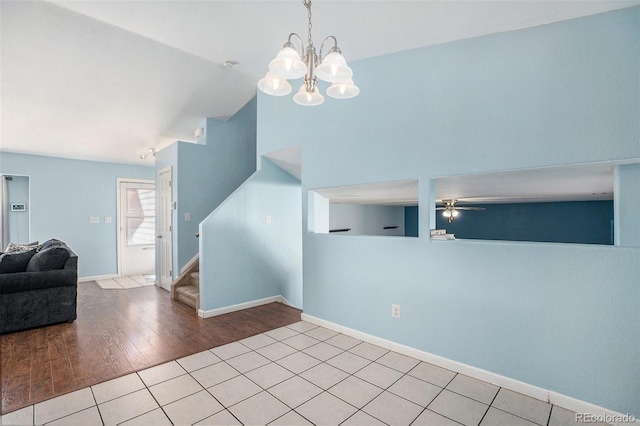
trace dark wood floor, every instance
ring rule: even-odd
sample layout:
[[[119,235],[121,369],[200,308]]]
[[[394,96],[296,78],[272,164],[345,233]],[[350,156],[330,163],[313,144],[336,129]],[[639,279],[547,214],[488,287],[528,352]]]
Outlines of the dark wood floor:
[[[153,286],[124,290],[103,290],[94,282],[84,282],[78,286],[78,318],[74,323],[57,325],[0,336],[2,413],[6,413],[44,400],[146,368],[299,321],[301,311],[278,302],[206,319],[199,318],[193,309],[181,303],[170,300],[168,292]]]

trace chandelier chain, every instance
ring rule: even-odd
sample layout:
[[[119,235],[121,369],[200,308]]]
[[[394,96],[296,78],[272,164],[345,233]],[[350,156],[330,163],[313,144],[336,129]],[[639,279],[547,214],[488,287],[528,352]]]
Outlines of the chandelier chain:
[[[309,46],[313,46],[312,37],[312,19],[311,4],[311,0],[303,0],[303,5],[307,8],[308,12],[308,40]]]

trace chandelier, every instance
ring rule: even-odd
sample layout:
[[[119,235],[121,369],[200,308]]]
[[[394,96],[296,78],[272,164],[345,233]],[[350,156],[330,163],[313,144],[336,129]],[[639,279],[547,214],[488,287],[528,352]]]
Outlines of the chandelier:
[[[291,32],[283,48],[269,64],[269,71],[258,83],[258,88],[269,95],[278,96],[285,96],[292,92],[292,86],[288,79],[298,79],[304,77],[303,83],[297,93],[293,96],[293,100],[300,105],[309,106],[321,105],[324,101],[324,96],[318,91],[318,79],[331,83],[325,92],[328,96],[339,99],[353,98],[359,94],[359,89],[352,81],[352,70],[347,64],[337,44],[337,39],[333,36],[326,37],[323,41],[318,55],[312,41],[311,0],[302,0],[308,11],[308,44],[306,49],[300,35]],[[323,50],[329,41],[334,44],[323,57]],[[300,53],[295,49],[292,40],[297,40],[300,45]]]

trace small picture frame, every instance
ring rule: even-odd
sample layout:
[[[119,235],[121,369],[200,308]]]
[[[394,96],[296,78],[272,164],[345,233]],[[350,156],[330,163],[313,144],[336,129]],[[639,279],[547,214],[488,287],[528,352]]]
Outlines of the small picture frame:
[[[26,212],[27,210],[27,204],[25,203],[11,203],[11,212]]]

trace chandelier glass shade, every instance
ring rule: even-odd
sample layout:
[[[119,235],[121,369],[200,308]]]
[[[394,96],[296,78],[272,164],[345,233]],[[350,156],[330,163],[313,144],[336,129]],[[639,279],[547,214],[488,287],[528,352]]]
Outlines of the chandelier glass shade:
[[[342,55],[334,36],[327,36],[322,43],[318,55],[312,40],[311,27],[311,0],[302,0],[308,11],[308,43],[306,47],[300,37],[295,33],[291,33],[287,41],[277,55],[269,64],[267,74],[258,83],[258,88],[265,93],[275,96],[285,96],[292,92],[292,87],[288,80],[304,78],[299,90],[293,97],[294,102],[306,106],[321,105],[324,101],[324,97],[318,90],[318,79],[331,83],[326,92],[328,96],[338,99],[347,99],[357,96],[360,90],[352,81],[353,72]],[[333,46],[329,50],[327,54],[323,56],[323,49],[328,42],[333,42]],[[299,53],[295,48],[291,40],[297,40],[301,48]]]
[[[292,85],[284,78],[282,78],[272,72],[268,72],[265,77],[258,82],[258,88],[264,92],[274,96],[284,96],[290,94],[292,90]]]

